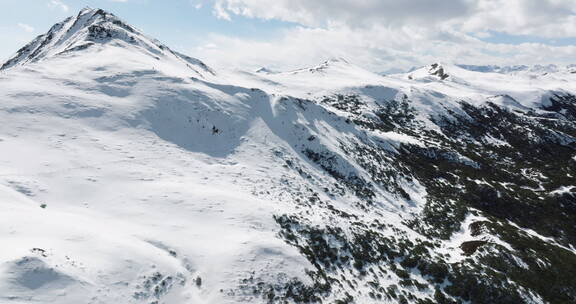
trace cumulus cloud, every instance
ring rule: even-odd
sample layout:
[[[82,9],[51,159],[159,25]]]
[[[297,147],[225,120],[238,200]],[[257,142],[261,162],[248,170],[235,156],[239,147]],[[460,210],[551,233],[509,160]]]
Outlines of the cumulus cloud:
[[[576,36],[576,1],[572,0],[445,0],[441,1],[431,0],[323,0],[275,0],[272,6],[269,0],[214,0],[216,10],[220,16],[240,15],[253,18],[274,19],[294,22],[313,27],[347,26],[352,27],[371,27],[375,25],[389,27],[422,26],[426,27],[463,29],[469,31],[501,31],[513,34],[529,34],[554,37]]]
[[[477,2],[477,7],[475,13],[457,23],[457,25],[461,25],[464,30],[471,31],[484,31],[488,30],[506,32],[504,33],[519,35],[532,35],[551,38],[570,37],[576,36],[576,1],[570,0],[482,0]]]
[[[225,11],[226,13],[266,19],[276,19],[294,22],[310,26],[321,26],[333,24],[345,24],[351,26],[363,26],[375,24],[390,25],[400,25],[410,23],[422,24],[439,21],[468,14],[470,9],[469,0],[434,1],[428,0],[406,0],[402,1],[390,0],[317,0],[313,1],[305,0],[275,0],[272,6],[268,0],[215,0],[216,5]]]
[[[254,67],[261,65],[282,69],[295,68],[316,63],[330,57],[344,57],[355,63],[376,71],[381,71],[400,68],[404,69],[437,61],[480,64],[571,63],[574,46],[556,46],[534,43],[512,44],[501,43],[497,44],[484,41],[495,33],[505,33],[509,35],[529,35],[542,38],[559,38],[576,37],[576,1],[570,0],[395,0],[277,0],[271,5],[269,0],[211,0],[214,14],[219,18],[234,21],[234,16],[294,22],[300,26],[289,27],[272,40],[250,40],[218,35],[210,35],[205,43],[211,47],[202,46],[193,50],[194,55],[222,65],[240,65]]]

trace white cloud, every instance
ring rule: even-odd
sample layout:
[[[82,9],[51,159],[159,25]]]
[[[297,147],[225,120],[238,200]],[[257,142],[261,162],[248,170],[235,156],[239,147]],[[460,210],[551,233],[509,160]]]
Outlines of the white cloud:
[[[566,0],[376,0],[277,0],[271,5],[269,0],[212,0],[214,14],[219,18],[233,21],[234,15],[252,18],[283,20],[303,25],[288,28],[274,39],[266,41],[241,39],[220,35],[210,35],[205,42],[209,47],[199,47],[191,51],[194,55],[216,65],[234,66],[255,68],[261,65],[282,69],[296,68],[311,65],[331,57],[344,57],[355,63],[375,71],[403,68],[404,69],[437,61],[474,64],[573,63],[573,56],[576,46],[554,46],[532,43],[514,45],[489,43],[481,40],[490,37],[493,31],[515,35],[528,35],[544,38],[557,38],[576,37],[576,0]]]
[[[505,32],[509,34],[522,35],[534,35],[544,37],[572,37],[576,36],[576,1],[570,0],[480,0],[475,12],[468,18],[460,21],[459,24],[464,30],[473,31],[484,31],[488,30]]]
[[[213,0],[218,16],[242,15],[248,17],[267,19],[275,19],[294,22],[313,27],[329,27],[335,25],[344,25],[350,27],[371,27],[375,25],[398,28],[407,26],[414,27],[461,29],[467,31],[499,31],[514,34],[536,35],[548,37],[576,37],[576,1],[570,0],[412,0],[277,0],[271,5],[269,0]]]
[[[63,2],[60,0],[50,0],[49,5],[51,7],[58,8],[65,12],[67,12],[69,11],[69,7]]]
[[[21,23],[17,23],[18,27],[19,27],[26,32],[28,32],[29,33],[34,31],[34,27],[31,26],[27,24]]]
[[[224,8],[222,3],[220,2],[216,2],[214,5],[213,13],[217,18],[227,20],[231,20],[230,16],[226,9]]]
[[[376,24],[388,25],[417,24],[433,22],[464,15],[471,9],[469,0],[432,1],[428,0],[322,0],[275,0],[273,4],[266,0],[215,0],[216,5],[220,6],[229,13],[239,15],[269,19],[277,19],[296,22],[310,26],[321,26],[329,24],[346,24],[350,26],[359,26]]]

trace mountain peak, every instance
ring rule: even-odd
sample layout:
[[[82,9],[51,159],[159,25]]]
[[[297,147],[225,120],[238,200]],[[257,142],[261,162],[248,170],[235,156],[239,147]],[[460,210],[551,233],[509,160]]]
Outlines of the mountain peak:
[[[326,60],[320,64],[319,65],[307,68],[301,69],[291,72],[292,73],[310,72],[313,73],[325,73],[327,70],[335,68],[338,69],[343,68],[345,69],[354,67],[353,65],[348,62],[348,61],[341,57],[333,57]]]
[[[85,6],[84,8],[79,11],[79,15],[83,15],[90,12],[98,10],[99,9],[95,9],[89,6]]]
[[[266,67],[262,67],[255,71],[256,73],[265,74],[273,74],[278,73]]]
[[[0,70],[42,61],[56,57],[73,54],[83,54],[84,49],[99,50],[109,46],[120,48],[133,52],[143,53],[154,61],[165,59],[184,65],[200,74],[204,72],[214,73],[204,64],[198,60],[175,52],[155,39],[148,37],[113,14],[102,9],[97,8],[85,7],[75,16],[69,17],[63,21],[54,25],[47,33],[39,36],[19,50],[13,57],[0,66]],[[92,52],[92,56],[96,56],[98,52]]]
[[[341,57],[331,57],[333,58],[329,58],[325,63],[338,63],[351,64],[345,58]]]
[[[419,79],[429,81],[441,80],[441,81],[445,80],[451,76],[447,72],[447,66],[452,67],[454,66],[438,63],[433,63],[433,64],[413,70],[413,71],[409,72],[408,77],[410,79]]]
[[[442,65],[438,63],[434,63],[430,66],[429,71],[430,75],[432,75],[436,76],[442,80],[443,80],[449,77],[444,68],[443,65]]]
[[[37,37],[31,42],[22,48],[10,59],[1,66],[0,69],[6,69],[11,67],[39,61],[51,57],[77,50],[83,50],[97,43],[103,43],[112,38],[123,38],[129,40],[141,34],[136,30],[122,21],[114,15],[101,9],[94,9],[89,7],[85,7],[74,17],[68,17],[64,21],[57,23],[46,33]]]

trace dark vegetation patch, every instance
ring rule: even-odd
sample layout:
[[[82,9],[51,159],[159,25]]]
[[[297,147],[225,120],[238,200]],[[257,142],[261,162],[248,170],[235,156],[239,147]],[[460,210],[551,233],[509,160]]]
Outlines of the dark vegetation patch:
[[[259,286],[255,293],[274,303],[321,303],[329,296],[337,296],[337,303],[356,303],[360,287],[366,287],[373,302],[421,303],[527,303],[531,293],[536,294],[549,303],[576,303],[576,255],[562,247],[545,242],[522,231],[517,226],[531,229],[567,247],[576,243],[576,194],[551,195],[552,191],[575,183],[576,127],[573,117],[575,98],[570,95],[555,95],[545,111],[514,112],[491,103],[478,107],[462,102],[460,111],[447,111],[446,116],[432,117],[441,131],[425,130],[416,119],[416,113],[407,99],[385,102],[370,114],[361,97],[342,96],[324,98],[320,103],[347,113],[346,122],[364,131],[398,132],[420,139],[426,146],[403,144],[394,152],[385,144],[363,138],[341,141],[339,151],[315,148],[303,148],[303,155],[329,176],[324,191],[331,198],[335,188],[351,193],[357,198],[358,213],[354,215],[339,210],[329,202],[324,202],[312,189],[295,200],[306,209],[297,213],[275,216],[281,238],[298,249],[314,268],[307,273],[312,285],[293,278],[276,286],[254,281]],[[405,219],[404,223],[424,237],[418,240],[411,238],[382,218],[367,219],[359,214],[378,214],[376,202],[380,190],[397,195],[398,200],[411,203],[411,198],[402,186],[416,181],[426,188],[426,202],[419,213]],[[470,213],[487,218],[473,222],[467,227],[473,237],[496,237],[511,247],[505,247],[483,239],[465,242],[459,248],[467,258],[451,264],[445,255],[435,253],[442,241],[450,238]],[[311,175],[298,162],[287,160],[287,167],[297,171],[303,179],[312,179]],[[311,212],[323,218],[322,225],[312,223],[307,219]],[[396,277],[398,284],[386,285],[390,277]],[[415,290],[428,293],[429,297],[416,296]],[[308,136],[303,142],[318,142]],[[353,166],[362,171],[349,170]]]
[[[454,114],[450,117],[436,117],[435,121],[441,127],[442,133],[428,132],[427,136],[440,143],[441,150],[454,152],[471,160],[479,166],[474,166],[440,157],[435,149],[410,146],[405,146],[400,156],[403,163],[409,164],[419,181],[425,185],[429,196],[422,217],[411,223],[414,228],[426,235],[445,238],[460,228],[460,223],[470,210],[480,210],[490,220],[472,223],[469,227],[473,236],[487,233],[496,236],[512,246],[514,251],[510,252],[504,248],[483,251],[478,257],[481,263],[474,266],[479,277],[483,273],[496,286],[503,286],[499,273],[505,273],[506,277],[525,290],[531,290],[550,303],[566,303],[576,301],[576,280],[564,274],[576,271],[576,256],[568,251],[524,234],[507,222],[512,222],[522,227],[532,229],[545,236],[553,238],[565,246],[576,243],[576,198],[571,195],[555,197],[549,193],[563,185],[575,185],[576,162],[570,160],[576,153],[574,137],[576,130],[575,121],[566,119],[569,112],[564,109],[574,105],[566,102],[570,97],[556,97],[552,104],[557,106],[547,109],[562,111],[563,116],[552,113],[515,113],[490,103],[482,107],[477,107],[464,103],[460,104],[466,116]],[[495,303],[512,303],[513,287],[499,288],[504,295],[496,296],[488,294],[465,295],[467,280],[461,277],[466,274],[454,271],[456,281],[447,289],[447,293],[475,303],[488,303],[481,299],[491,299]],[[477,249],[487,246],[479,240],[462,244],[462,249],[468,255],[478,255]],[[493,138],[507,145],[498,145],[486,138]],[[468,269],[466,275],[475,272]]]
[[[477,241],[471,241],[463,242],[460,246],[460,247],[464,253],[464,255],[469,256],[475,253],[477,249],[483,245],[484,245],[488,242],[479,240]]]

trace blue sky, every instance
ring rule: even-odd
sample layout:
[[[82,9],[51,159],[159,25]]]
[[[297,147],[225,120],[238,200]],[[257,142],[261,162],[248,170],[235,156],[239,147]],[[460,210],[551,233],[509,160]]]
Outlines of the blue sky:
[[[295,68],[313,64],[331,57],[344,57],[357,64],[375,71],[407,68],[436,61],[472,64],[492,64],[575,63],[574,56],[576,49],[576,1],[570,0],[382,0],[173,0],[1,0],[0,7],[3,17],[0,21],[0,60],[6,59],[18,49],[36,36],[45,32],[54,24],[88,6],[107,10],[175,49],[208,62],[213,65],[232,66],[251,69],[263,66],[279,69]]]
[[[524,43],[539,43],[552,46],[565,46],[576,45],[576,37],[572,37],[550,38],[542,37],[531,35],[515,35],[494,31],[489,31],[489,36],[484,38],[479,38],[483,41],[491,43],[502,44],[509,44],[518,45]]]

